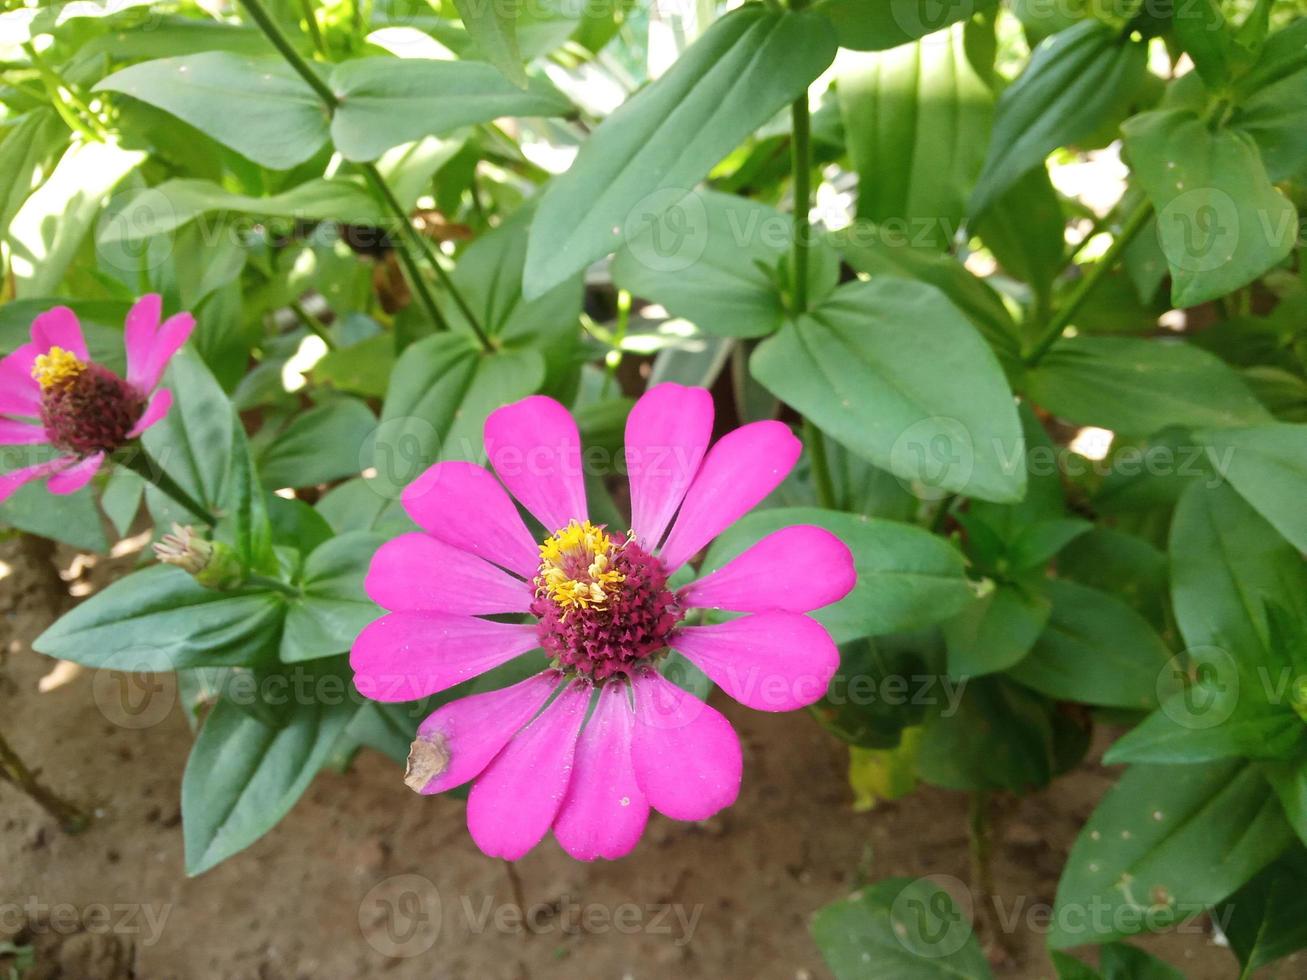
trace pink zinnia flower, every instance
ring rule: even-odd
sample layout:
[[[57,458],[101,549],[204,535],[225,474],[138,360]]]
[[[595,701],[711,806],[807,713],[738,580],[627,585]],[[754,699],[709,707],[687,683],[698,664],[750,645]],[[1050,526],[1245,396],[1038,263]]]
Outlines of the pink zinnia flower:
[[[0,361],[0,445],[49,445],[62,455],[0,476],[0,503],[28,481],[48,476],[47,488],[54,494],[70,494],[81,488],[96,474],[107,455],[163,418],[171,406],[171,392],[156,389],[168,362],[190,335],[195,322],[189,313],[177,314],[160,325],[161,298],[153,294],[141,298],[126,316],[124,340],[128,369],[126,380],[90,360],[80,325],[72,309],[60,306],[35,317],[31,327],[31,340]]]
[[[409,701],[445,690],[540,646],[553,658],[549,668],[517,684],[444,704],[421,724],[410,761],[409,784],[426,794],[441,792],[476,779],[468,800],[468,829],[483,853],[512,860],[524,856],[551,829],[566,853],[583,860],[621,857],[638,843],[651,807],[676,820],[703,820],[734,802],[743,766],[738,738],[724,716],[659,674],[667,650],[678,650],[735,700],[760,710],[792,710],[821,698],[839,662],[838,650],[823,627],[804,613],[843,598],[855,583],[852,557],[843,543],[822,528],[798,525],[777,531],[710,575],[674,592],[667,582],[687,561],[776,487],[793,467],[802,447],[786,425],[772,420],[744,425],[708,448],[713,421],[713,400],[703,390],[663,383],[644,394],[627,419],[625,451],[632,499],[631,530],[623,535],[588,522],[578,429],[564,406],[537,395],[496,410],[484,425],[487,452],[498,478],[468,462],[443,462],[430,468],[403,492],[403,505],[423,531],[400,536],[378,549],[365,582],[370,597],[391,612],[361,631],[350,657],[359,692],[378,701]],[[682,625],[682,615],[698,608],[750,614],[713,626]],[[550,532],[541,545],[532,539],[505,487]],[[481,617],[528,613],[537,620],[526,625]]]

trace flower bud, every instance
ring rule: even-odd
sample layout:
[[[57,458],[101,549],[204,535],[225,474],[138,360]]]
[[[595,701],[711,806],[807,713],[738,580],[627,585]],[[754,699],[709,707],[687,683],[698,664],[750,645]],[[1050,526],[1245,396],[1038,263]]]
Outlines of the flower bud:
[[[159,562],[177,566],[189,573],[201,584],[209,588],[220,590],[229,590],[240,585],[243,575],[239,560],[229,547],[221,542],[207,540],[199,536],[191,526],[184,526],[174,523],[171,531],[152,547]]]

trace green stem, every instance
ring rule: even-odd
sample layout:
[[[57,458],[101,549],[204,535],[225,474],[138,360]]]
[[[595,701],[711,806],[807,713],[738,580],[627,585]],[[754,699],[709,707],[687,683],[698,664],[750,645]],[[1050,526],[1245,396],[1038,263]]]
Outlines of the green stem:
[[[820,506],[829,509],[835,507],[835,495],[823,435],[810,420],[805,419],[803,423],[804,442],[807,447],[810,457],[817,499]]]
[[[29,41],[21,46],[40,76],[53,107],[72,129],[97,142],[104,142],[108,135],[98,118],[78,95],[72,87],[40,54]]]
[[[211,527],[217,526],[217,519],[204,505],[198,502],[169,476],[155,461],[150,458],[143,445],[138,444],[118,460],[120,464],[136,473],[182,507]]]
[[[315,15],[312,0],[299,0],[302,14],[317,51],[325,58],[328,56],[327,48]]]
[[[289,306],[303,325],[312,333],[321,339],[329,351],[338,349],[338,345],[328,332],[324,325],[315,317],[297,300],[291,300]]]
[[[940,505],[933,516],[929,530],[933,533],[938,533],[942,530],[954,504],[958,498],[958,494],[952,493],[941,500]]]
[[[288,584],[274,578],[255,574],[246,574],[241,581],[242,587],[251,587],[278,592],[289,597],[301,597],[301,592]]]
[[[493,351],[493,346],[472,310],[459,291],[428,240],[415,229],[409,216],[374,164],[368,163],[361,166],[374,187],[381,195],[394,216],[400,223],[404,233],[436,273],[443,287],[447,290],[486,352]]]
[[[1111,270],[1134,238],[1144,226],[1152,213],[1152,205],[1145,200],[1140,203],[1128,217],[1120,232],[1104,255],[1079,282],[1063,306],[1052,316],[1036,344],[1023,358],[1027,366],[1035,366],[1061,337],[1066,328],[1097,285]]]
[[[0,777],[10,782],[31,798],[57,820],[61,828],[67,833],[77,833],[86,828],[90,821],[87,814],[40,783],[0,733]]]
[[[792,104],[791,164],[793,188],[793,211],[794,233],[792,272],[793,276],[793,295],[795,312],[801,313],[807,311],[808,258],[810,231],[808,220],[811,193],[810,112],[806,89]]]
[[[287,62],[306,82],[332,111],[338,107],[340,100],[327,84],[290,42],[284,33],[262,5],[262,0],[239,0],[243,7]]]

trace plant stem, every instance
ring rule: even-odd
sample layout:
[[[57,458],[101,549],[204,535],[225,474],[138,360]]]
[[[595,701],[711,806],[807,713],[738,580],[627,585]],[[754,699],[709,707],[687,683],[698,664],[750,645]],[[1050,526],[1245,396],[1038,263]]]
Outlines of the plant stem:
[[[970,793],[969,819],[970,887],[973,897],[975,916],[990,942],[1007,957],[1011,956],[1007,935],[994,914],[994,885],[992,867],[993,826],[991,820],[991,797],[987,791],[981,790]]]
[[[819,506],[829,509],[835,507],[835,496],[823,434],[811,421],[805,418],[803,424],[804,442],[808,450],[811,462],[815,489]]]
[[[262,4],[262,0],[239,0],[242,5],[266,36],[288,63],[307,83],[332,111],[339,106],[339,98],[289,41],[280,27],[272,18]]]
[[[933,533],[939,533],[943,528],[953,505],[957,500],[959,495],[955,493],[951,493],[941,500],[940,504],[932,519],[929,530]]]
[[[98,118],[77,94],[70,84],[44,59],[29,41],[21,46],[40,76],[53,107],[72,129],[97,142],[104,142],[108,135]]]
[[[810,231],[808,219],[811,193],[810,182],[811,167],[810,146],[810,113],[807,89],[792,104],[791,164],[793,188],[793,208],[794,236],[792,269],[793,281],[792,286],[795,312],[801,313],[807,311],[808,257]]]
[[[150,458],[143,445],[139,444],[118,460],[120,464],[136,473],[182,507],[211,527],[217,526],[217,518],[202,504],[198,502],[163,470],[155,461]]]
[[[1026,366],[1034,366],[1054,346],[1083,304],[1102,278],[1112,269],[1130,243],[1143,227],[1152,213],[1152,205],[1146,200],[1141,202],[1127,218],[1121,230],[1105,254],[1080,281],[1063,306],[1055,312],[1035,346],[1023,357]]]
[[[289,597],[300,597],[302,593],[290,585],[277,579],[257,574],[247,574],[243,578],[241,583],[242,587],[252,587],[280,593]]]
[[[304,326],[312,333],[321,339],[329,351],[338,349],[338,345],[321,322],[308,311],[299,300],[291,300],[289,306]]]
[[[66,833],[74,834],[84,830],[90,821],[89,816],[76,806],[62,798],[39,782],[0,733],[0,777],[10,782],[36,802],[58,821],[60,826]]]
[[[323,57],[327,57],[327,48],[316,18],[312,0],[300,0],[301,11],[307,27],[312,38],[316,49]]]

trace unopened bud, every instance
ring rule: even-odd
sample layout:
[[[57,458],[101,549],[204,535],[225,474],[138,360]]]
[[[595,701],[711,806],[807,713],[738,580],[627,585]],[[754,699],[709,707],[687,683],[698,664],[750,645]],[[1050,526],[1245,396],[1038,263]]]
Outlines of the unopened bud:
[[[174,523],[171,531],[152,547],[159,562],[178,566],[193,576],[205,587],[221,590],[231,589],[239,585],[243,577],[241,566],[234,553],[224,543],[205,540],[190,526],[184,526]]]

